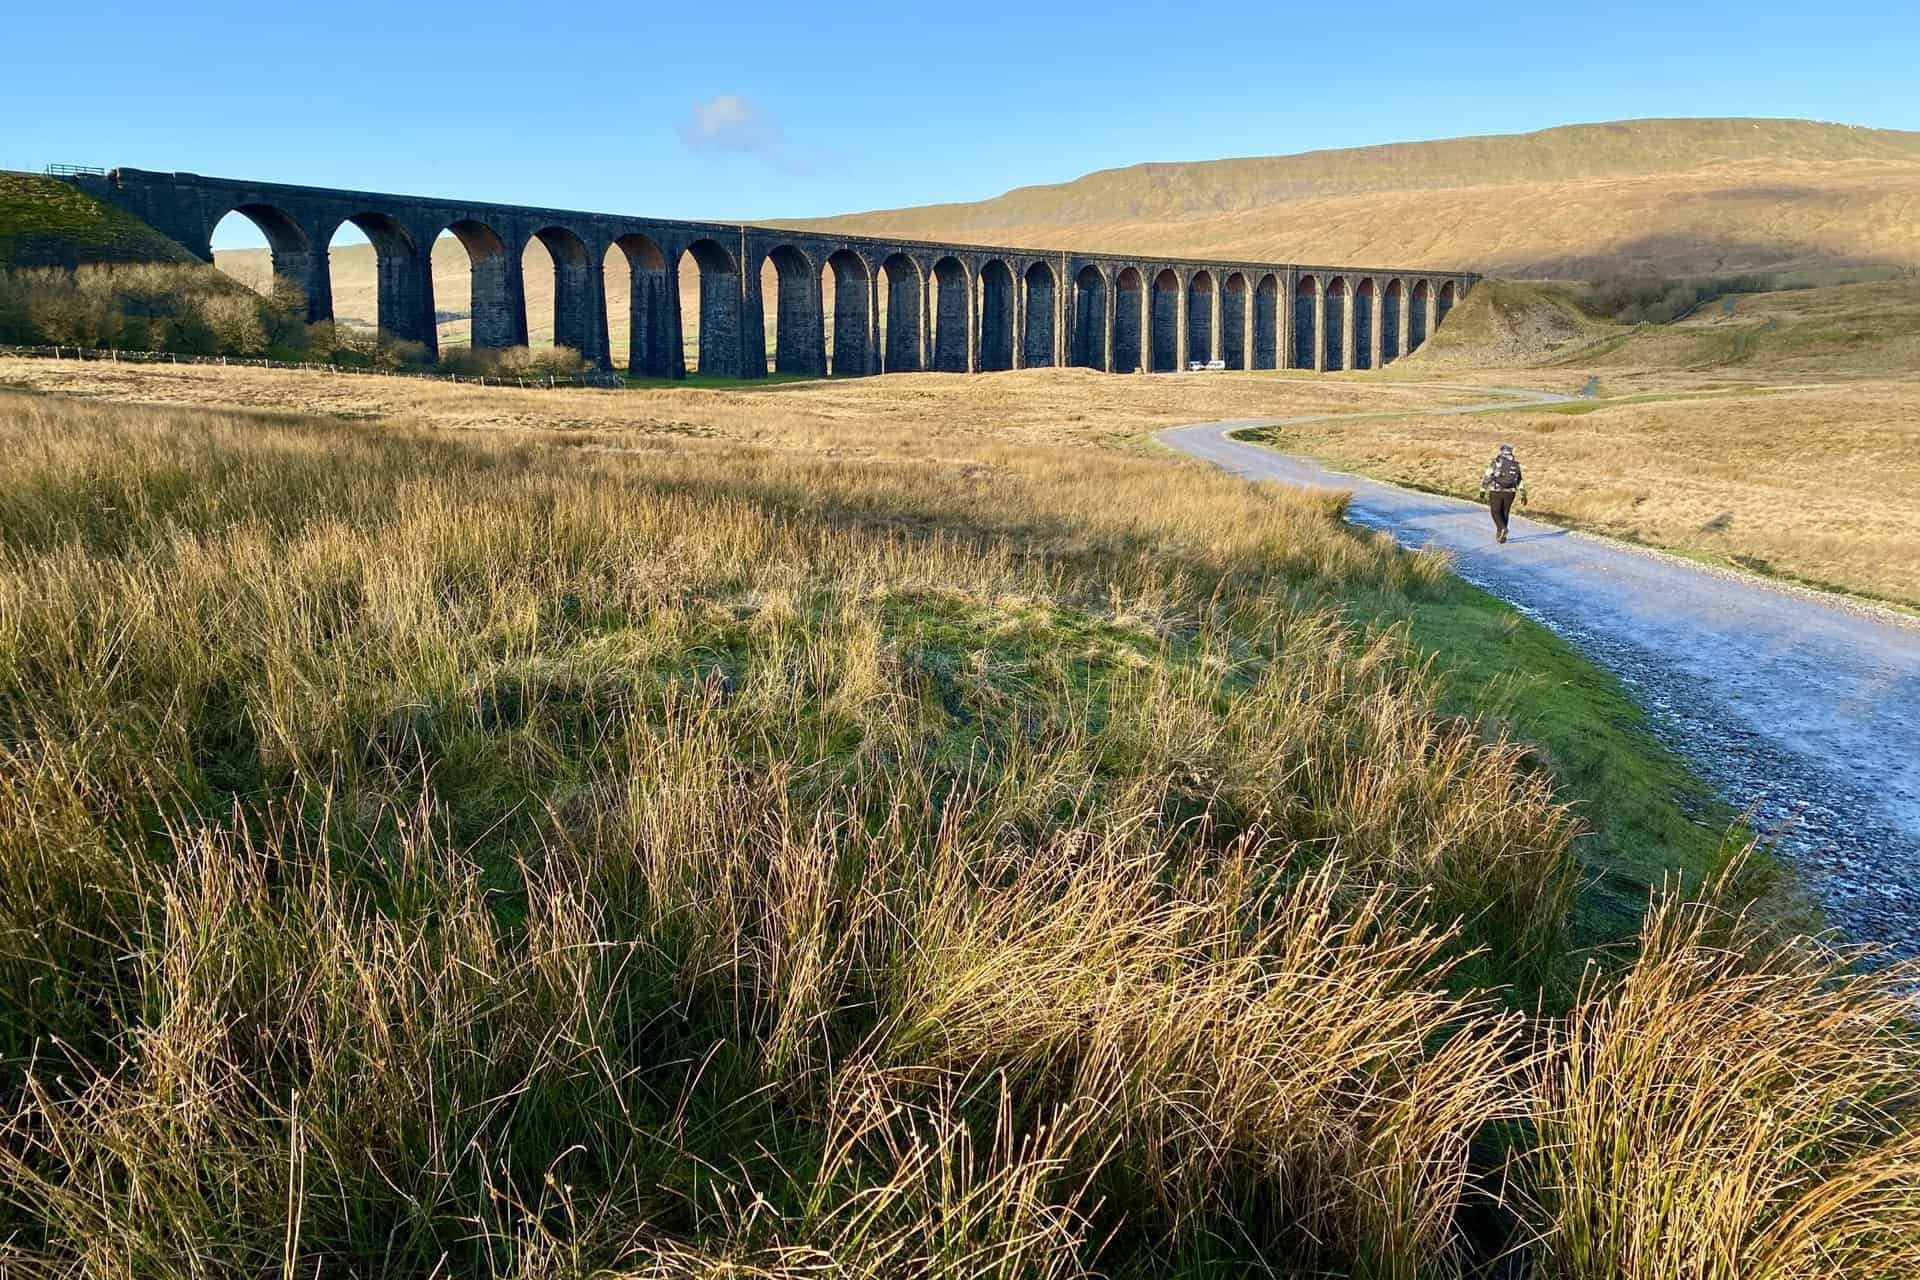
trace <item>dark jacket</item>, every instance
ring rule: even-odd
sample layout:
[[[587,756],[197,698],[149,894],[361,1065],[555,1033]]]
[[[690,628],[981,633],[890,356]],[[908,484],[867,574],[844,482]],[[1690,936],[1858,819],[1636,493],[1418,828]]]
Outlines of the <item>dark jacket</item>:
[[[1523,484],[1523,474],[1516,458],[1511,455],[1496,455],[1488,465],[1483,476],[1482,489],[1491,492],[1514,492]],[[1510,467],[1502,467],[1503,460],[1510,462]]]

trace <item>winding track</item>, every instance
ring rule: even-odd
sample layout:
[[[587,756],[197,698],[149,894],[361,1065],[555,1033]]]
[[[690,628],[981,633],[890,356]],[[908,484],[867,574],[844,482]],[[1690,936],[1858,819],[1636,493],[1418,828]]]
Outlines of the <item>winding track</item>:
[[[1920,629],[1890,613],[1516,517],[1506,546],[1497,546],[1483,506],[1328,470],[1316,462],[1233,439],[1229,433],[1249,427],[1293,425],[1341,415],[1284,419],[1226,421],[1162,430],[1160,442],[1249,479],[1351,490],[1350,521],[1389,532],[1405,546],[1440,546],[1453,554],[1457,573],[1572,641],[1588,658],[1617,674],[1652,717],[1658,732],[1801,866],[1833,924],[1858,941],[1884,944],[1900,955],[1920,957]],[[1525,403],[1562,403],[1569,397],[1501,389],[1505,402],[1429,410],[1431,414],[1473,413]]]

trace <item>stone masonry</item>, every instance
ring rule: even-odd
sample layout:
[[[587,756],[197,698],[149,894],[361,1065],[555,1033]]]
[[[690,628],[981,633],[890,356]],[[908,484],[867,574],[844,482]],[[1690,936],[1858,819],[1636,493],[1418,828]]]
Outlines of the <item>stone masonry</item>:
[[[598,367],[610,366],[604,264],[615,245],[631,276],[630,370],[666,378],[686,376],[678,264],[690,256],[700,276],[699,366],[704,373],[753,379],[769,372],[762,267],[776,268],[775,351],[779,372],[817,376],[924,370],[971,372],[1068,365],[1118,372],[1179,370],[1193,360],[1221,360],[1234,369],[1379,367],[1419,347],[1479,278],[1475,273],[1157,258],[1133,255],[937,244],[736,224],[668,220],[264,183],[126,168],[73,180],[88,192],[137,216],[210,262],[213,229],[230,212],[249,217],[268,239],[276,275],[300,287],[313,322],[334,316],[328,247],[340,226],[351,221],[374,244],[381,329],[438,353],[430,249],[443,232],[456,236],[470,257],[473,345],[497,349],[526,343],[528,330],[521,253],[537,237],[555,263],[555,336]],[[824,314],[823,274],[832,272],[833,315]]]

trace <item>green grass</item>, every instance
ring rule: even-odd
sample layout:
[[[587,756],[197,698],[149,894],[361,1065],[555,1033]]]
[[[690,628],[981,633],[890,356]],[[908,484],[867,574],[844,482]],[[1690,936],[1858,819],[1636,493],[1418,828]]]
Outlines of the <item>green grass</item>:
[[[1413,639],[1450,677],[1444,704],[1456,714],[1479,717],[1530,745],[1530,760],[1549,774],[1590,830],[1574,847],[1585,877],[1573,925],[1579,948],[1615,948],[1629,941],[1637,931],[1652,891],[1675,877],[1694,887],[1751,837],[1737,812],[1717,797],[1653,732],[1647,718],[1615,677],[1585,659],[1570,644],[1483,591],[1461,583],[1453,590],[1410,611],[1397,601],[1369,615],[1376,621],[1406,621]]]
[[[70,183],[36,175],[0,171],[0,268],[50,266],[73,267],[88,263],[197,262],[186,249],[130,215],[90,197]]]

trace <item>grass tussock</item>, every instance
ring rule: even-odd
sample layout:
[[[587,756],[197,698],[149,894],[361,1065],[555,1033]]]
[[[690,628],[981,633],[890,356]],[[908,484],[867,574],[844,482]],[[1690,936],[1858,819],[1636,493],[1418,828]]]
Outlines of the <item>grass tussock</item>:
[[[1866,975],[1850,969],[1851,955],[1823,948],[1763,942],[1747,922],[1712,905],[1673,899],[1649,917],[1639,961],[1623,980],[1596,989],[1554,1033],[1535,1074],[1541,1145],[1528,1157],[1528,1184],[1539,1220],[1550,1225],[1542,1246],[1547,1274],[1570,1277],[1720,1278],[1750,1280],[1912,1276],[1920,1266],[1920,1043],[1912,1021],[1915,967],[1896,966]]]
[[[1576,825],[1521,749],[1441,711],[1442,680],[1397,627],[1356,626],[1353,600],[1438,601],[1454,588],[1441,562],[1341,528],[1337,499],[1277,492],[1118,451],[1006,447],[990,466],[908,455],[883,466],[763,448],[618,450],[597,436],[474,434],[9,396],[0,413],[0,1268],[29,1275],[1144,1276],[1277,1267],[1395,1278],[1466,1275],[1517,1240],[1559,1266],[1595,1186],[1640,1239],[1662,1231],[1659,1205],[1591,1175],[1583,1046],[1649,1004],[1678,1011],[1703,1060],[1747,1051],[1739,1020],[1694,1017],[1658,916],[1638,969],[1598,980],[1564,1025],[1521,1013],[1566,960]],[[1784,1025],[1763,1090],[1867,1048],[1887,1065],[1853,1119],[1816,1132],[1832,1199],[1863,1241],[1913,1227],[1911,1086],[1894,1006],[1797,949],[1746,963],[1754,979],[1850,993],[1841,1017],[1749,990]],[[1774,1220],[1761,1215],[1699,1230],[1700,1257],[1744,1261]],[[1748,1150],[1736,1106],[1691,1119],[1686,1140]]]

